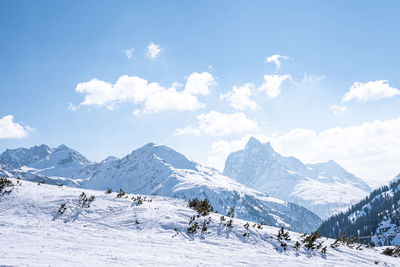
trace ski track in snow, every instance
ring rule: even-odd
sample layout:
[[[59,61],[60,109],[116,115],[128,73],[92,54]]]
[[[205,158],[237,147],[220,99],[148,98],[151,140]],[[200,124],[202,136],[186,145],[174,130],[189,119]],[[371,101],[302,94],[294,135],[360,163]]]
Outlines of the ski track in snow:
[[[279,228],[264,226],[262,230],[249,227],[250,237],[243,237],[245,221],[235,218],[232,229],[220,224],[220,214],[210,214],[212,220],[208,227],[208,234],[187,234],[188,220],[197,213],[187,207],[187,203],[182,200],[172,198],[150,196],[153,202],[145,202],[141,205],[134,205],[131,197],[135,195],[129,194],[127,198],[116,198],[116,193],[106,194],[102,191],[87,190],[34,183],[22,180],[22,186],[15,186],[11,194],[0,197],[0,265],[25,266],[99,266],[122,265],[134,266],[138,265],[167,266],[241,266],[245,265],[256,266],[352,266],[356,264],[360,266],[399,266],[399,259],[381,255],[382,248],[358,250],[342,246],[334,250],[328,246],[334,240],[327,240],[328,250],[326,256],[318,251],[309,251],[302,247],[297,252],[293,247],[295,241],[299,239],[300,233],[290,232],[292,240],[287,242],[289,246],[288,251],[283,251],[275,237]],[[95,194],[96,198],[89,208],[80,208],[78,202],[79,195],[84,191],[89,196]],[[56,213],[63,202],[67,203],[67,211],[63,214]],[[205,217],[201,217],[196,219],[200,224]],[[173,230],[176,226],[178,233]]]

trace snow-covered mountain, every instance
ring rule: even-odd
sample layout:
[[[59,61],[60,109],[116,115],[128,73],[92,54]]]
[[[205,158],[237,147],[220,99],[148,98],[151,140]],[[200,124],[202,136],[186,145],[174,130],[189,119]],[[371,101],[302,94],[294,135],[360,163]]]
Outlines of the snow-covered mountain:
[[[370,190],[369,186],[363,181],[345,170],[333,161],[314,164],[305,164],[294,157],[286,157],[281,155],[274,150],[269,143],[263,144],[256,139],[251,137],[244,149],[231,153],[227,158],[224,170],[224,174],[247,186],[267,193],[274,197],[296,203],[309,209],[324,219],[335,213],[345,210],[351,204],[361,199],[367,195]]]
[[[351,235],[356,236],[363,240],[375,242],[378,245],[400,245],[400,173],[390,184],[373,191],[370,195],[358,203],[354,205],[346,212],[333,216],[327,220],[320,226],[319,231],[326,236],[335,238],[339,236],[340,232],[345,232]]]
[[[64,145],[61,145],[56,148],[51,148],[46,145],[42,145],[29,148],[8,149],[0,155],[0,174],[10,177],[20,177],[28,180],[39,181],[44,180],[51,183],[75,183],[70,178],[79,170],[93,163],[76,151]]]
[[[78,156],[72,149],[67,149],[71,153],[61,154],[65,157],[54,157],[59,149],[46,149],[47,153],[37,153],[38,147],[30,148],[36,153],[26,152],[23,148],[16,151],[6,150],[3,162],[13,161],[18,163],[18,169],[12,170],[6,170],[14,177],[21,177],[28,180],[37,181],[42,179],[53,184],[62,183],[83,188],[104,190],[108,188],[115,190],[122,188],[125,192],[130,193],[165,196],[188,200],[196,197],[201,199],[208,198],[214,207],[221,213],[225,213],[234,206],[237,217],[276,226],[284,226],[289,229],[305,232],[309,232],[317,228],[322,221],[319,217],[307,209],[292,203],[270,197],[266,194],[249,188],[223,175],[214,169],[203,166],[192,161],[181,154],[165,146],[150,143],[138,149],[121,159],[110,157],[99,163],[91,163],[87,160]],[[59,162],[65,162],[64,158],[72,159],[68,164],[68,168]],[[35,155],[34,160],[29,160],[27,155]],[[25,153],[16,153],[20,150]],[[20,159],[17,155],[22,155]]]
[[[188,207],[187,202],[173,198],[141,195],[152,202],[144,201],[142,205],[132,199],[138,195],[127,195],[119,199],[115,193],[107,194],[103,191],[97,191],[85,189],[34,183],[22,180],[22,185],[15,179],[11,179],[14,184],[11,193],[0,195],[0,240],[2,246],[0,252],[0,265],[15,266],[127,266],[135,265],[143,266],[356,266],[398,266],[398,258],[381,255],[383,248],[367,248],[363,245],[361,250],[343,245],[337,248],[331,248],[332,239],[318,238],[315,243],[322,243],[319,249],[307,249],[299,233],[289,232],[289,240],[278,241],[278,228],[267,226],[256,226],[255,222],[250,222],[246,230],[246,221],[236,218],[232,218],[232,227],[228,227],[227,221],[220,221],[221,214],[214,213],[197,217],[197,213]],[[83,190],[88,197],[93,195],[95,199],[87,206],[78,201]],[[195,233],[188,233],[189,221],[193,225],[198,222],[199,227]],[[326,246],[326,254],[320,251]],[[296,241],[301,245],[296,249]]]

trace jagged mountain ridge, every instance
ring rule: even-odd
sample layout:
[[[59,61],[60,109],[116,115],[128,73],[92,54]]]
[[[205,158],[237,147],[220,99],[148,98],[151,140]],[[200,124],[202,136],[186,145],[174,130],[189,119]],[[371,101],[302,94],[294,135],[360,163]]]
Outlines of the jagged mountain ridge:
[[[362,240],[372,241],[379,245],[400,245],[400,174],[393,179],[390,184],[373,191],[369,196],[349,208],[346,212],[333,216],[327,220],[319,227],[318,231],[328,237],[338,238],[340,232],[344,232],[349,235],[355,236]]]
[[[6,176],[13,177],[11,176],[20,177],[29,180],[33,180],[37,181],[42,180],[46,180],[52,182],[62,182],[69,184],[77,183],[70,179],[77,171],[85,167],[94,164],[78,152],[64,145],[61,145],[56,148],[51,148],[46,145],[41,145],[28,148],[8,149],[0,155],[0,173]]]
[[[49,167],[51,156],[38,157],[37,162],[28,162],[31,167],[21,166],[15,170],[8,170],[13,176],[35,181],[43,179],[50,183],[62,183],[83,188],[104,190],[110,187],[114,190],[119,190],[120,188],[129,193],[166,196],[188,200],[197,197],[202,199],[207,197],[215,208],[222,213],[235,206],[237,216],[240,218],[263,222],[270,225],[278,226],[282,225],[289,229],[306,232],[316,229],[322,221],[318,216],[306,209],[295,204],[270,197],[266,194],[256,191],[238,183],[220,173],[214,169],[203,166],[194,162],[172,149],[165,146],[150,143],[134,151],[123,158],[109,158],[99,163],[93,163],[85,160],[71,161],[77,168],[66,173],[64,168],[58,164],[59,160],[51,162],[56,165]],[[45,166],[45,169],[36,169],[31,166]],[[60,168],[60,174],[56,172]],[[50,176],[47,171],[51,170]]]
[[[228,176],[245,185],[267,193],[274,197],[294,202],[311,210],[322,218],[327,218],[331,215],[344,210],[352,203],[362,198],[370,192],[370,187],[362,180],[349,173],[340,166],[334,161],[312,164],[305,164],[294,157],[285,157],[274,151],[270,143],[263,144],[256,139],[251,137],[243,150],[240,150],[232,153],[228,156],[223,173]]]

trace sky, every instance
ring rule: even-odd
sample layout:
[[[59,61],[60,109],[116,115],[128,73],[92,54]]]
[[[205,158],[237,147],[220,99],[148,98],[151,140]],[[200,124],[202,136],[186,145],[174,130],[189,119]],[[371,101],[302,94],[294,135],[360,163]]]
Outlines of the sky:
[[[229,153],[243,148],[251,135],[263,142],[270,142],[275,150],[284,155],[297,157],[307,163],[335,160],[349,171],[373,185],[384,184],[400,172],[400,49],[399,1],[26,1],[0,1],[0,153],[8,148],[27,147],[44,144],[54,147],[64,143],[94,161],[100,161],[110,155],[122,157],[149,142],[167,145],[199,162],[223,170],[225,159]]]

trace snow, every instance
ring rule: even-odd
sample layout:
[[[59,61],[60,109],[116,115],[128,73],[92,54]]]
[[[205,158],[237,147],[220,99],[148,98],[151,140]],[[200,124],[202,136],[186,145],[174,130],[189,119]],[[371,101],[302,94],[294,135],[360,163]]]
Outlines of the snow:
[[[305,164],[293,157],[285,157],[274,151],[269,143],[263,144],[254,138],[250,138],[244,150],[240,150],[232,153],[228,156],[223,173],[228,176],[247,186],[269,194],[274,197],[296,203],[305,207],[317,214],[321,219],[326,219],[330,216],[338,212],[346,210],[350,204],[354,203],[365,197],[370,191],[369,186],[362,180],[349,173],[333,161],[314,164]]]
[[[22,186],[15,186],[12,193],[0,197],[0,241],[2,245],[0,252],[0,264],[16,266],[89,266],[142,265],[167,266],[276,266],[398,266],[398,259],[380,254],[382,248],[357,250],[342,246],[336,249],[328,247],[333,240],[323,239],[329,250],[326,255],[319,251],[307,250],[302,247],[297,251],[292,246],[300,238],[298,233],[290,232],[291,240],[287,242],[290,247],[284,252],[276,239],[278,228],[266,226],[261,229],[249,227],[250,237],[244,237],[245,228],[242,226],[247,222],[237,218],[233,219],[233,229],[220,224],[220,214],[210,213],[211,220],[206,234],[188,234],[186,230],[190,217],[197,214],[182,200],[167,197],[147,196],[152,202],[145,201],[142,205],[135,205],[131,199],[132,195],[127,198],[117,198],[115,193],[110,194],[100,191],[43,184],[22,181]],[[89,208],[82,208],[77,201],[82,191],[96,197]],[[61,203],[66,203],[67,209],[64,214],[57,214]],[[204,218],[200,217],[197,221],[202,222]]]
[[[199,164],[166,146],[149,143],[120,159],[112,157],[98,163],[91,163],[77,152],[64,146],[54,149],[48,148],[45,157],[38,157],[35,161],[24,156],[24,162],[28,162],[29,167],[21,166],[17,169],[13,169],[13,177],[19,177],[36,182],[44,180],[48,183],[57,184],[61,183],[66,185],[89,189],[104,190],[111,187],[114,191],[122,188],[129,193],[165,196],[188,200],[196,197],[201,199],[208,198],[219,212],[226,212],[232,207],[237,208],[237,216],[244,219],[267,223],[275,226],[286,225],[289,229],[304,232],[309,232],[317,228],[321,222],[320,218],[308,210],[292,203],[275,198],[247,187],[223,175],[216,170]],[[34,147],[29,150],[24,150],[26,155],[38,154],[38,148]],[[6,161],[10,157],[1,154],[0,160]],[[19,155],[22,153],[9,150],[8,154]],[[67,158],[67,166],[57,163],[66,161]],[[51,166],[51,173],[47,172]]]

